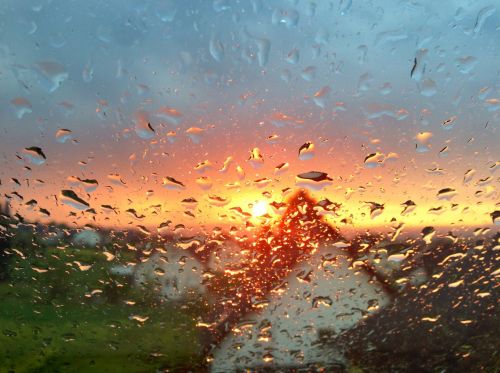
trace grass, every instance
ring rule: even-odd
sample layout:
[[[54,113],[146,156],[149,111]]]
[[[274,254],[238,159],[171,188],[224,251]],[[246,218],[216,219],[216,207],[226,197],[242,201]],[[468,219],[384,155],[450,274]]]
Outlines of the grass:
[[[103,257],[93,250],[73,249],[62,250],[50,248],[29,253],[25,259],[17,258],[11,262],[11,275],[8,281],[0,284],[0,372],[151,372],[168,369],[172,371],[200,365],[202,358],[202,345],[199,333],[195,325],[197,316],[204,310],[196,302],[179,304],[160,302],[154,295],[139,291],[130,286],[122,279],[113,278],[108,272],[108,265]],[[81,271],[72,264],[75,260],[93,265],[88,271]],[[50,269],[43,273],[34,272],[31,266]],[[132,319],[134,315],[149,319],[143,322]],[[92,290],[100,290],[98,294],[90,295]],[[124,301],[133,301],[134,305],[128,305]]]

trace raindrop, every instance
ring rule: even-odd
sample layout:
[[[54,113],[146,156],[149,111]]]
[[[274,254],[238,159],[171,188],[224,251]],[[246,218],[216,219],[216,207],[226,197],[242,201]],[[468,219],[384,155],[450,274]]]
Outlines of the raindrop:
[[[464,56],[466,57],[461,57],[456,59],[456,65],[459,72],[463,74],[467,74],[470,73],[477,63],[477,59],[475,57],[471,56]]]
[[[330,35],[327,29],[321,29],[317,31],[317,32],[314,39],[314,42],[319,45],[327,45],[329,41],[330,37]]]
[[[298,152],[299,154],[299,159],[302,160],[308,160],[313,158],[315,154],[315,150],[314,152],[315,147],[313,143],[311,142],[306,142],[300,147]]]
[[[376,153],[372,153],[366,156],[364,160],[364,166],[367,168],[373,168],[377,167],[382,166],[385,160],[385,155],[381,153],[377,152]]]
[[[161,106],[157,113],[157,117],[166,120],[173,125],[179,125],[181,120],[182,114],[182,113],[175,109],[165,106]]]
[[[204,190],[208,190],[212,188],[213,184],[212,179],[208,177],[201,177],[196,179],[196,183],[200,188]]]
[[[207,197],[207,198],[210,204],[216,206],[221,207],[227,205],[230,201],[230,199],[214,195],[211,195]]]
[[[340,0],[339,5],[339,11],[342,16],[346,14],[348,12],[352,5],[352,0]]]
[[[172,177],[168,176],[167,175],[164,179],[163,177],[163,186],[168,189],[171,190],[178,190],[185,189],[185,185],[181,182],[177,180]]]
[[[328,296],[316,296],[318,297],[314,297],[312,301],[312,307],[315,308],[324,307],[328,307],[332,306],[333,302],[331,298]]]
[[[500,210],[496,210],[490,214],[493,224],[498,225],[500,225]]]
[[[448,130],[453,128],[455,124],[455,122],[457,118],[457,116],[453,116],[443,121],[442,124],[443,129],[444,129]]]
[[[326,102],[331,91],[330,87],[329,86],[325,86],[315,93],[313,97],[313,101],[315,105],[323,109],[326,107]]]
[[[29,161],[31,163],[37,165],[41,165],[46,162],[46,157],[44,153],[40,147],[28,147],[23,150],[23,154],[25,159]]]
[[[431,79],[426,79],[422,81],[421,82],[419,86],[421,95],[426,97],[430,97],[434,96],[437,92],[437,87],[435,82]]]
[[[296,10],[290,9],[275,9],[272,15],[272,25],[283,24],[290,28],[298,25],[299,19],[299,14]]]
[[[284,163],[280,163],[280,164],[276,166],[274,171],[275,175],[281,175],[281,174],[286,172],[287,171],[289,167],[289,163],[285,162]]]
[[[195,171],[201,174],[202,174],[205,172],[213,169],[213,166],[211,162],[207,160],[197,164],[194,168]]]
[[[61,202],[74,208],[78,210],[87,210],[89,207],[89,203],[79,197],[74,191],[70,190],[62,190],[60,194],[60,198]]]
[[[125,186],[126,184],[121,177],[121,175],[119,174],[108,174],[107,176],[108,180],[109,180],[115,185]]]
[[[373,81],[373,77],[371,73],[368,72],[363,74],[359,78],[357,87],[358,93],[361,92],[365,92],[369,90],[371,85]]]
[[[267,178],[261,178],[253,181],[254,185],[255,185],[259,188],[260,188],[267,186],[270,182],[271,184],[272,180]]]
[[[56,62],[49,61],[45,62],[40,62],[35,65],[35,69],[39,76],[42,87],[50,93],[54,92],[68,77],[68,74],[64,66]]]
[[[154,137],[155,131],[151,125],[149,118],[149,114],[146,111],[140,110],[135,113],[135,131],[137,135],[142,139],[150,139]]]
[[[214,0],[212,4],[212,8],[217,12],[222,12],[230,9],[230,4],[232,3],[228,0]]]
[[[416,207],[416,205],[412,200],[408,200],[401,205],[404,206],[404,207],[401,213],[401,215],[405,215],[410,213],[413,212]]]
[[[201,128],[197,127],[191,127],[185,131],[187,135],[193,143],[198,144],[201,140],[201,138],[205,131]]]
[[[274,113],[272,117],[271,122],[274,126],[280,128],[290,126],[300,126],[305,123],[304,122],[304,121],[294,117],[286,115],[286,114],[280,112]]]
[[[261,153],[259,148],[253,148],[247,161],[249,162],[254,169],[257,169],[261,167],[264,163],[264,159]]]
[[[84,67],[82,73],[82,78],[85,83],[90,83],[93,79],[94,75],[94,71],[93,66],[92,67],[90,60]]]
[[[329,177],[327,173],[315,171],[311,171],[304,173],[298,174],[296,177],[296,186],[303,187],[318,191],[332,184],[333,179]]]
[[[431,132],[419,132],[415,138],[417,141],[416,147],[416,151],[420,153],[430,151],[431,146],[429,142],[433,135]]]
[[[198,202],[195,198],[191,197],[182,200],[181,203],[183,207],[189,209],[193,209],[197,207],[198,203]]]
[[[223,44],[218,40],[213,37],[210,39],[209,46],[209,50],[210,54],[214,60],[221,63],[224,58],[225,53]]]
[[[478,12],[474,26],[472,30],[473,34],[476,35],[480,32],[487,18],[488,18],[496,12],[496,8],[492,5],[490,5],[483,8]]]
[[[314,80],[316,75],[316,67],[312,66],[309,66],[302,70],[301,75],[302,78],[307,81],[310,82]]]
[[[392,89],[392,84],[388,82],[384,83],[383,84],[379,90],[380,94],[385,95],[387,95],[391,93]]]
[[[438,199],[444,199],[448,200],[452,198],[457,195],[457,193],[455,189],[451,188],[445,188],[438,191],[437,196]]]
[[[474,176],[476,171],[474,169],[470,169],[466,171],[464,175],[463,182],[465,184],[471,181]]]
[[[288,54],[285,60],[287,62],[291,64],[297,64],[299,61],[300,56],[300,52],[299,49],[295,48],[288,53]]]
[[[228,156],[224,162],[222,167],[223,168],[219,169],[219,172],[224,173],[226,173],[228,170],[230,166],[233,162],[233,157],[229,156]]]
[[[371,219],[373,219],[380,215],[384,210],[385,209],[384,204],[382,204],[374,202],[364,202],[367,203],[369,205],[370,211],[370,215]]]
[[[263,39],[256,39],[257,49],[257,57],[258,63],[260,67],[264,67],[268,61],[269,57],[269,54],[271,46],[271,42],[267,39],[261,38]]]
[[[56,136],[56,141],[60,143],[64,143],[72,139],[72,131],[68,129],[66,129],[62,128],[64,129],[59,129],[56,133],[55,138]]]
[[[30,102],[26,99],[22,97],[18,97],[11,100],[10,102],[15,114],[18,119],[22,119],[26,114],[30,114],[32,111],[32,106]]]
[[[431,243],[432,239],[436,233],[434,228],[429,226],[424,228],[421,233],[423,237],[424,242],[429,245]]]

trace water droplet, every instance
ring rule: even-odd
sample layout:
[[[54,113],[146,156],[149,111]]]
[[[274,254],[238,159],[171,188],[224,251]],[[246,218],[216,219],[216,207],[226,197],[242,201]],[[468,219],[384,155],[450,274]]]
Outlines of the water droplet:
[[[175,109],[166,106],[162,106],[157,112],[157,117],[166,120],[173,125],[179,125],[182,117],[182,113]]]
[[[438,199],[444,199],[448,200],[452,198],[457,195],[457,193],[455,189],[451,188],[445,188],[438,191],[437,196]]]
[[[301,77],[306,81],[310,82],[314,80],[316,75],[316,67],[312,66],[307,66],[301,73]]]
[[[223,44],[218,40],[214,37],[213,36],[210,40],[209,45],[209,50],[210,54],[215,61],[220,62],[224,59],[225,52]]]
[[[209,177],[201,177],[196,179],[196,183],[200,188],[204,190],[208,190],[212,188],[213,184],[212,179]]]
[[[193,143],[198,144],[201,140],[201,138],[205,131],[201,128],[197,127],[191,127],[185,131],[187,135]]]
[[[369,205],[370,211],[370,215],[371,219],[373,219],[380,215],[384,210],[385,209],[384,204],[382,204],[374,202],[364,202],[367,203]]]
[[[120,174],[116,174],[108,174],[107,177],[114,185],[125,186],[126,184],[124,180],[122,178]]]
[[[167,175],[164,179],[163,177],[163,186],[168,189],[171,190],[178,190],[185,189],[185,185],[181,182],[177,180],[172,177],[168,176]]]
[[[205,172],[213,169],[213,166],[211,162],[207,160],[197,164],[194,168],[195,171],[201,174],[202,174]]]
[[[367,168],[373,168],[377,167],[382,166],[385,160],[385,158],[384,154],[377,152],[376,153],[372,153],[366,156],[364,160],[364,166]]]
[[[316,296],[318,297],[314,297],[312,301],[312,307],[315,308],[324,307],[328,307],[332,306],[333,302],[331,298],[328,296]]]
[[[315,150],[314,152],[315,147],[313,143],[311,142],[305,142],[299,149],[299,159],[302,160],[308,160],[313,158],[315,154]]]
[[[309,189],[318,191],[332,184],[333,179],[329,177],[327,173],[315,171],[309,171],[311,172],[302,173],[296,176],[296,185],[300,187],[304,187]]]
[[[417,141],[416,147],[416,151],[420,153],[424,152],[428,152],[430,150],[431,146],[429,142],[433,135],[431,132],[419,132],[415,138]]]
[[[253,148],[247,161],[249,162],[254,169],[257,169],[261,167],[264,163],[264,159],[261,153],[259,148]]]
[[[214,0],[212,4],[212,8],[217,12],[221,12],[225,11],[230,10],[231,6],[230,7],[231,3],[230,0]]]
[[[368,72],[361,75],[358,81],[357,90],[358,90],[358,94],[361,92],[365,92],[369,90],[373,81],[373,77],[371,73]]]
[[[425,243],[429,245],[431,243],[432,239],[436,233],[434,228],[429,226],[424,228],[421,233],[422,233],[423,239]]]
[[[453,116],[443,121],[442,124],[443,129],[444,129],[448,130],[453,128],[455,124],[455,122],[457,118],[457,116]]]
[[[271,123],[275,126],[279,128],[290,126],[295,126],[300,127],[303,123],[304,125],[304,121],[294,117],[286,115],[286,114],[279,112],[273,114],[271,121]]]
[[[28,160],[31,163],[37,165],[41,165],[45,163],[46,159],[46,157],[44,153],[40,147],[28,147],[23,150],[23,153],[24,159]]]
[[[64,66],[59,63],[51,61],[47,61],[43,62],[40,62],[35,65],[35,69],[39,76],[42,87],[51,93],[58,89],[62,84],[67,79],[69,75]]]
[[[500,210],[496,210],[490,214],[493,224],[498,225],[500,225]]]
[[[401,215],[405,215],[410,213],[413,212],[416,207],[416,205],[413,201],[409,200],[408,200],[401,205],[404,206],[404,207],[401,213]]]
[[[210,204],[220,207],[227,205],[230,201],[230,199],[214,195],[211,195],[207,197],[207,198]]]
[[[289,28],[297,26],[299,19],[299,14],[296,10],[292,9],[275,9],[272,15],[272,25],[284,24]]]
[[[70,190],[62,190],[60,194],[60,198],[61,202],[74,208],[78,210],[87,210],[89,207],[89,203],[84,200],[77,195],[74,191]]]
[[[281,175],[281,174],[286,172],[287,171],[289,167],[289,163],[285,162],[276,166],[274,171],[275,175]]]
[[[56,137],[56,141],[60,143],[64,143],[72,139],[72,132],[71,130],[62,128],[57,131],[55,137]]]
[[[292,64],[296,64],[299,62],[300,56],[300,52],[298,48],[293,48],[288,54],[285,60],[289,63]]]
[[[230,157],[227,157],[223,164],[222,168],[218,170],[220,171],[218,172],[225,173],[228,171],[228,170],[230,166],[233,162],[233,157],[229,156]]]
[[[430,97],[434,96],[437,92],[437,87],[435,82],[431,79],[426,79],[422,81],[421,81],[419,86],[421,95],[426,97]]]
[[[142,139],[150,139],[154,137],[155,131],[151,125],[149,115],[146,111],[140,110],[135,113],[135,119],[134,117],[135,125],[135,131],[137,135]]]
[[[84,67],[82,73],[82,78],[85,83],[90,83],[93,79],[94,75],[94,71],[93,66],[92,67],[90,60]]]
[[[463,74],[467,74],[471,72],[476,65],[477,63],[477,58],[476,58],[472,56],[464,56],[466,57],[461,57],[456,59],[456,65],[459,72]]]
[[[10,102],[15,114],[18,119],[22,119],[26,114],[28,114],[32,113],[32,106],[30,102],[26,99],[22,97],[18,97],[11,100]]]
[[[323,109],[326,107],[327,100],[330,94],[331,90],[329,86],[324,86],[318,91],[313,95],[313,101],[315,105]]]
[[[261,39],[256,39],[257,49],[257,57],[258,63],[260,67],[264,67],[267,63],[269,58],[269,54],[271,46],[271,42],[267,39],[263,38]]]
[[[189,198],[183,199],[181,202],[182,206],[189,209],[193,209],[197,207],[198,203],[198,202],[195,198],[191,197]]]
[[[128,317],[130,318],[128,319],[133,320],[141,324],[145,323],[149,318],[148,316],[132,315]]]

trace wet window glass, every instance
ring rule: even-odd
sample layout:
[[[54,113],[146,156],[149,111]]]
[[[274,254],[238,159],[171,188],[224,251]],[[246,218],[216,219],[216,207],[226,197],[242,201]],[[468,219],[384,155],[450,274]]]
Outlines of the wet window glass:
[[[500,6],[496,1],[250,0],[195,0],[111,1],[3,0],[0,11],[0,371],[19,372],[315,371],[328,372],[492,372],[500,369],[498,299],[500,233],[499,177],[500,157]]]

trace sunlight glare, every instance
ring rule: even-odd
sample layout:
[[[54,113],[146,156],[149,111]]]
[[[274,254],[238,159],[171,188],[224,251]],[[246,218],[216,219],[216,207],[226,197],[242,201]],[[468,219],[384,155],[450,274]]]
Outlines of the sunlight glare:
[[[255,217],[259,217],[264,215],[268,212],[267,210],[267,206],[266,202],[262,201],[259,201],[255,203],[252,209],[252,215]]]

